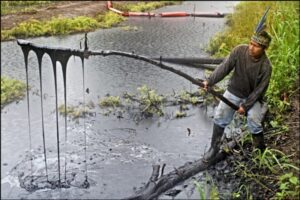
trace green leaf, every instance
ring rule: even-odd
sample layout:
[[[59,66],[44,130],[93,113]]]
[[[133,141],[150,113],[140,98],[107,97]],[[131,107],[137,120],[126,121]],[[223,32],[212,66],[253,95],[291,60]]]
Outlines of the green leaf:
[[[280,181],[282,181],[289,178],[293,176],[293,174],[292,173],[288,173],[286,174],[285,174],[280,177]]]
[[[294,176],[292,177],[290,177],[289,180],[292,184],[297,185],[298,181],[298,178]]]
[[[288,188],[287,183],[283,183],[281,184],[280,185],[280,189],[283,190],[289,189]]]

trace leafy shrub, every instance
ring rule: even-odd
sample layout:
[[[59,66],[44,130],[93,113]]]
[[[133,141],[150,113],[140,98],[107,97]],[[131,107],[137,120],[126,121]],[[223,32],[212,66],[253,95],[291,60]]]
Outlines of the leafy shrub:
[[[284,199],[298,199],[299,197],[300,186],[299,183],[299,178],[292,173],[288,173],[281,176],[280,177],[280,191],[279,191],[276,193],[275,198],[279,200]]]
[[[68,105],[65,111],[65,104],[60,105],[58,108],[58,110],[61,115],[70,117],[74,120],[87,115],[91,115],[94,113],[90,110],[94,108],[93,102],[89,102],[87,105],[83,106],[78,106]]]
[[[138,88],[139,94],[139,100],[142,113],[151,115],[153,114],[157,114],[161,116],[163,115],[162,106],[163,101],[163,97],[160,95],[156,94],[155,90],[152,90],[145,85],[143,86]]]
[[[117,107],[121,105],[121,101],[119,96],[108,96],[100,100],[99,101],[99,106],[102,107]]]

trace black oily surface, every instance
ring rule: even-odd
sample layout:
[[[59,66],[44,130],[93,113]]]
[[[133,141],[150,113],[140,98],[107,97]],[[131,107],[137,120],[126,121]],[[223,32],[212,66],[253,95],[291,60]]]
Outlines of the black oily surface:
[[[71,187],[67,190],[38,190],[32,193],[26,192],[15,183],[16,174],[21,171],[25,173],[24,177],[30,173],[30,159],[21,157],[29,154],[27,111],[26,100],[17,105],[13,104],[6,108],[7,113],[1,116],[2,121],[1,132],[3,160],[6,164],[1,171],[1,178],[5,176],[7,181],[1,186],[2,198],[24,198],[28,199],[43,198],[66,198],[70,199],[87,198],[121,198],[133,194],[132,187],[137,187],[147,180],[151,170],[151,164],[162,161],[168,163],[169,169],[173,166],[178,166],[187,161],[197,158],[209,139],[205,134],[210,128],[211,120],[198,108],[191,109],[190,117],[177,120],[172,120],[161,118],[144,120],[137,125],[128,116],[118,120],[115,116],[102,116],[100,108],[94,108],[98,116],[85,120],[88,127],[88,157],[89,183],[96,179],[97,187],[92,184],[88,190]],[[127,25],[139,27],[137,32],[125,32],[119,28],[115,28],[104,30],[98,30],[89,34],[89,49],[94,50],[106,49],[127,51],[154,57],[161,56],[197,56],[202,57],[209,56],[201,49],[215,32],[222,30],[224,19],[191,18],[163,19],[154,19],[135,18],[128,20]],[[96,101],[107,94],[119,95],[125,92],[136,92],[136,88],[144,84],[156,89],[158,94],[167,94],[184,89],[188,90],[197,89],[186,80],[142,62],[118,57],[108,58],[94,57],[86,60],[85,65],[86,86],[90,90],[86,100]],[[57,176],[57,163],[56,132],[54,76],[50,55],[45,55],[42,62],[43,92],[46,148],[49,173]],[[83,174],[84,144],[83,121],[78,124],[68,121],[68,145],[62,142],[61,150],[67,153],[67,172],[77,172],[78,176]],[[34,175],[44,174],[43,161],[43,145],[42,147],[40,96],[30,94],[30,109],[32,137],[32,150],[36,157],[33,161],[34,167],[38,169]],[[24,59],[22,51],[14,41],[1,44],[1,73],[25,81]],[[71,58],[68,63],[67,76],[67,101],[76,106],[83,101],[82,70],[82,64],[80,58]],[[84,34],[58,37],[43,37],[30,39],[33,43],[55,47],[73,48],[78,49],[80,40]],[[28,61],[28,80],[34,91],[39,91],[40,84],[37,58],[34,52],[30,51]],[[225,9],[228,3],[197,2],[197,8],[209,11]],[[58,106],[64,102],[64,90],[61,64],[57,63],[57,78],[59,99]],[[190,74],[201,77],[203,72],[190,68],[179,68]],[[178,6],[173,9],[190,11],[194,5],[186,1],[184,7]],[[61,129],[60,133],[64,133],[65,118],[59,116]],[[35,189],[30,183],[30,179],[25,179],[30,190]],[[186,131],[189,127],[192,135],[187,136]],[[81,184],[83,179],[79,177],[76,183]],[[63,134],[60,134],[60,141],[64,141]],[[40,187],[48,186],[42,181]],[[171,113],[178,108],[172,108]]]

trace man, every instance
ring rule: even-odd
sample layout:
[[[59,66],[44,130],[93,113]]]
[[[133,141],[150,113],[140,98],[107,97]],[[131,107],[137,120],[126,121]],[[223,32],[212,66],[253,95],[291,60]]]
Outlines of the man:
[[[262,101],[265,93],[269,84],[272,69],[271,64],[265,52],[271,42],[271,38],[267,32],[262,31],[253,35],[249,44],[250,45],[240,45],[234,48],[230,54],[218,68],[212,73],[208,79],[204,81],[204,89],[206,90],[220,81],[233,70],[233,74],[230,79],[227,90],[225,91],[224,96],[233,103],[239,106],[238,113],[247,116],[247,126],[252,134],[254,146],[262,150],[265,150],[262,121],[266,111]],[[215,112],[212,139],[210,148],[204,156],[204,161],[208,161],[215,156],[219,149],[223,133],[226,126],[232,121],[235,111],[224,102],[220,102]]]

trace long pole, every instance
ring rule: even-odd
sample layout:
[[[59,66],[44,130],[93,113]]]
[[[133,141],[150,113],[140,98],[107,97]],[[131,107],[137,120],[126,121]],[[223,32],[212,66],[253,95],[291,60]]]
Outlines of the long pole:
[[[155,60],[145,56],[139,55],[132,53],[120,51],[109,50],[91,51],[86,48],[84,49],[86,50],[69,49],[65,48],[54,48],[36,45],[25,40],[17,40],[17,43],[21,46],[26,46],[30,47],[34,50],[36,48],[40,50],[44,50],[46,54],[48,49],[49,50],[60,50],[61,53],[67,53],[74,56],[79,56],[79,57],[88,59],[90,55],[91,56],[111,56],[113,55],[118,56],[122,56],[131,58],[144,61],[151,64],[159,67],[162,69],[170,71],[188,80],[194,84],[200,86],[200,87],[204,87],[203,80],[194,78],[187,74],[181,71],[162,63],[162,57],[160,57],[160,60]],[[208,88],[208,92],[217,97],[222,101],[235,110],[238,110],[239,107],[230,101],[221,94],[217,92],[212,88]]]

